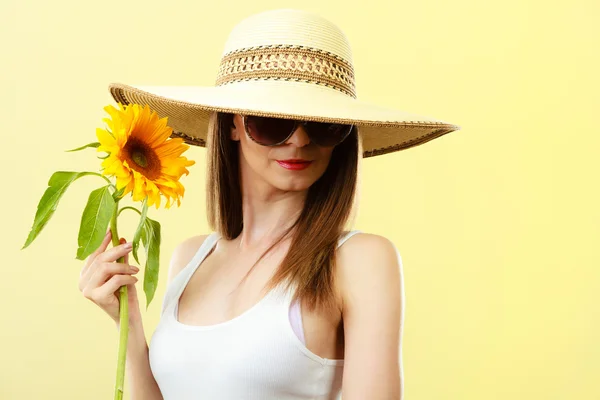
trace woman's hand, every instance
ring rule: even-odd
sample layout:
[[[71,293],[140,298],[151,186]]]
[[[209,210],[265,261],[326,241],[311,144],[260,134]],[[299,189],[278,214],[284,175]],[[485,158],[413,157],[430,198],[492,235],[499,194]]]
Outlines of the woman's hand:
[[[131,275],[140,272],[138,268],[128,264],[128,259],[131,248],[126,247],[124,238],[120,238],[120,244],[106,251],[106,249],[111,240],[112,235],[110,229],[100,246],[87,258],[80,274],[79,287],[84,296],[96,304],[109,315],[112,320],[119,326],[120,321],[119,294],[119,288],[124,285],[128,287],[129,321],[130,325],[142,322],[135,284],[139,279]],[[124,255],[124,263],[114,262]]]

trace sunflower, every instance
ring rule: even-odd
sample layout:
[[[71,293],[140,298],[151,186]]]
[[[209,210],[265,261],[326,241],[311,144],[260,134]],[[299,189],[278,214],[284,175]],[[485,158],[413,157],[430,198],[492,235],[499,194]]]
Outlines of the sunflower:
[[[172,198],[180,207],[180,199],[184,194],[184,186],[178,181],[183,174],[190,174],[186,167],[196,163],[180,155],[190,147],[180,138],[169,138],[173,129],[167,126],[167,117],[159,119],[158,114],[150,109],[148,105],[143,107],[137,104],[123,105],[118,103],[120,110],[111,105],[103,108],[113,119],[102,119],[108,124],[108,130],[97,128],[96,135],[100,144],[96,149],[110,154],[102,161],[103,175],[116,177],[118,190],[125,187],[122,197],[133,191],[133,201],[140,201],[148,196],[148,206],[154,205],[159,208],[161,203],[160,194],[164,195],[167,200],[166,209],[170,208]]]

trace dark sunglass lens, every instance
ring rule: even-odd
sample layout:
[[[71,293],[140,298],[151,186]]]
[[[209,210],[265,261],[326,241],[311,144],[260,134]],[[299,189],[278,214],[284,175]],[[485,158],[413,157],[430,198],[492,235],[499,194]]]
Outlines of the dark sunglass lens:
[[[294,120],[276,118],[253,116],[246,116],[246,126],[248,134],[257,142],[264,145],[272,145],[280,143],[285,140],[292,130],[294,126]]]
[[[313,140],[317,145],[326,147],[338,145],[348,136],[352,129],[352,125],[332,123],[308,122],[306,126],[312,141]]]

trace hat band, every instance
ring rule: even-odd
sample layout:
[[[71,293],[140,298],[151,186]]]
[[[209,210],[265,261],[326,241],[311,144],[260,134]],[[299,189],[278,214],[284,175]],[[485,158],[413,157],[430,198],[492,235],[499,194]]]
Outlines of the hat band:
[[[348,61],[334,54],[318,49],[289,45],[274,45],[270,46],[262,46],[236,50],[223,56],[216,81],[216,87],[236,81],[255,79],[276,79],[301,81],[323,85],[336,89],[356,99],[353,67]]]

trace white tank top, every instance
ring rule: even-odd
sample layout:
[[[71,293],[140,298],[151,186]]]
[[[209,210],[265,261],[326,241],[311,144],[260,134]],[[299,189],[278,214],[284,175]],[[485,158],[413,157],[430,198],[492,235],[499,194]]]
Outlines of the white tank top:
[[[342,377],[344,360],[322,358],[309,350],[295,333],[290,322],[290,312],[292,289],[285,291],[281,283],[251,308],[233,319],[213,325],[193,326],[180,323],[176,318],[179,299],[192,275],[221,236],[214,231],[204,241],[188,265],[174,277],[164,296],[160,320],[149,344],[149,358],[151,370],[165,400],[333,400],[341,398]],[[353,230],[344,234],[338,242],[338,247],[360,230]]]

